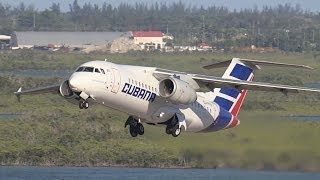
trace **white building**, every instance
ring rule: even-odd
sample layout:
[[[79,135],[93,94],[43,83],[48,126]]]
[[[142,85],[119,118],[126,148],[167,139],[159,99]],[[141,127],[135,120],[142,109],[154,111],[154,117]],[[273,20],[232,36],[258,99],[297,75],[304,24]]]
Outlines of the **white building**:
[[[9,49],[10,47],[11,36],[4,35],[0,35],[0,49]]]
[[[163,33],[159,31],[132,31],[132,37],[134,41],[134,43],[140,46],[141,46],[142,49],[150,50],[157,49],[162,49],[164,46],[163,37]]]

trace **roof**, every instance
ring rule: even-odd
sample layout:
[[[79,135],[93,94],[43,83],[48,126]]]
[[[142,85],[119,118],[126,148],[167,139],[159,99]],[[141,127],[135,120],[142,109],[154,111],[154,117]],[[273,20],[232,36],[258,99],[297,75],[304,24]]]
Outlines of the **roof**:
[[[18,31],[14,33],[16,33],[19,46],[20,45],[31,45],[46,46],[49,44],[59,45],[63,45],[75,47],[80,47],[84,45],[100,45],[105,44],[115,39],[120,37],[123,33],[121,32],[43,32],[33,31],[21,32]]]
[[[133,38],[134,37],[163,37],[163,35],[161,31],[132,31]]]
[[[11,36],[4,35],[0,35],[0,40],[10,40],[11,38]]]

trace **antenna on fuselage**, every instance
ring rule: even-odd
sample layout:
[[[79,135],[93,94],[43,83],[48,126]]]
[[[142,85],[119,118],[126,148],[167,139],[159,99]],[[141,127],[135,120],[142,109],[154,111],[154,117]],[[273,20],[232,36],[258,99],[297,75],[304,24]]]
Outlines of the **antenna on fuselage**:
[[[105,58],[104,61],[107,62],[107,58]]]

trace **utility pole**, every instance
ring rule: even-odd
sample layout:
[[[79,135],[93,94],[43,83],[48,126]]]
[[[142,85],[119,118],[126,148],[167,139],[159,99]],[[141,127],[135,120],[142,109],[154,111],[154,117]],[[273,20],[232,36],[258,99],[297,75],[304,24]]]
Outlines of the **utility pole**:
[[[203,20],[202,29],[202,43],[205,42],[205,18],[203,14],[202,16],[202,22]]]
[[[255,22],[253,22],[252,25],[252,35],[255,36]]]
[[[16,25],[16,21],[17,21],[16,17],[13,17],[12,22],[12,29],[14,29],[15,31]]]
[[[302,42],[303,51],[305,49],[306,35],[305,28],[303,31],[303,44]]]
[[[168,36],[168,24],[167,22],[166,29],[166,33]]]
[[[277,36],[277,46],[280,50],[280,33],[278,31]]]
[[[35,30],[36,24],[36,15],[34,10],[33,17],[33,32]]]
[[[313,29],[312,31],[313,35],[312,33],[313,44],[315,41],[315,30]]]

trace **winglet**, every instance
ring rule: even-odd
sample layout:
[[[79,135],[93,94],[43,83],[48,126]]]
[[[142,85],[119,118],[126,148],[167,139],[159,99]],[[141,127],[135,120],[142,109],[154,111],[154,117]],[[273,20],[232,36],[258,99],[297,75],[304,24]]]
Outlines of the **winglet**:
[[[21,98],[22,87],[21,87],[15,92],[14,93],[16,96],[18,100],[19,103],[21,99],[20,96]]]
[[[294,68],[298,68],[313,69],[312,67],[304,65],[290,64],[274,62],[265,61],[246,59],[234,58],[231,60],[229,60],[212,64],[206,65],[202,67],[205,69],[210,69],[223,67],[227,67],[232,62],[230,61],[236,60],[241,61],[241,62],[246,64],[257,69],[262,69],[258,66],[262,65],[269,66],[289,67]]]

